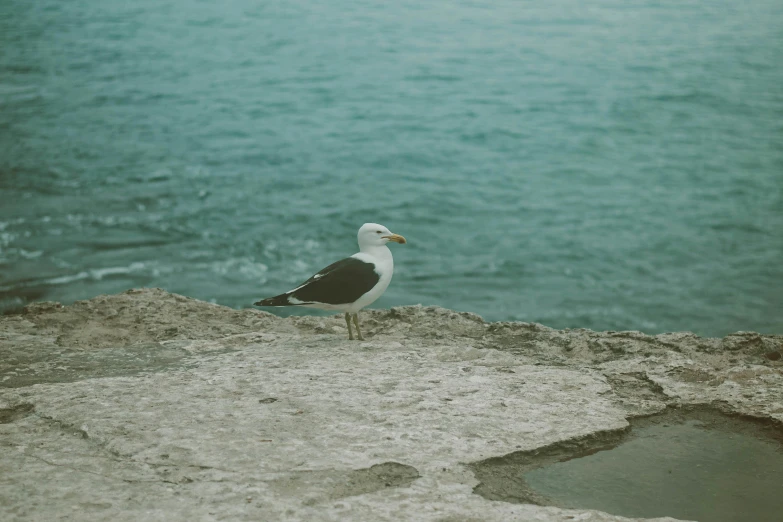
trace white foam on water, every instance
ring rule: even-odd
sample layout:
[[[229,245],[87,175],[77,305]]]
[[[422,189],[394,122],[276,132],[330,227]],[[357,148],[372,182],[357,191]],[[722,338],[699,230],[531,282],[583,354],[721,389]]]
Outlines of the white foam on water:
[[[100,281],[107,277],[122,275],[135,274],[142,272],[148,268],[148,264],[143,262],[135,262],[125,267],[108,267],[78,272],[80,273],[66,275],[45,279],[41,283],[48,285],[60,285],[67,284],[82,280],[89,280]]]
[[[212,272],[223,276],[227,276],[232,279],[239,279],[254,282],[252,283],[266,282],[266,277],[268,270],[267,265],[256,261],[248,257],[242,257],[238,258],[233,258],[214,262],[207,265],[208,269]]]

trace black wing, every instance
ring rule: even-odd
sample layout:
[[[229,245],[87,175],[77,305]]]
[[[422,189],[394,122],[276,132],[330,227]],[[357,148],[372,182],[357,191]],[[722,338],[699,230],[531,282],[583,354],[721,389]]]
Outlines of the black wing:
[[[377,284],[380,278],[379,274],[375,270],[375,265],[355,258],[349,257],[329,265],[310,278],[298,288],[292,291],[254,303],[259,306],[286,306],[300,304],[322,303],[335,305],[353,303]],[[302,303],[293,303],[288,299],[292,297]]]

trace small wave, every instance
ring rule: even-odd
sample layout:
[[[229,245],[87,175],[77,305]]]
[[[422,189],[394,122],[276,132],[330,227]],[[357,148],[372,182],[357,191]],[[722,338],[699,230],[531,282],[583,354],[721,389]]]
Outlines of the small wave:
[[[39,257],[43,254],[43,250],[29,251],[23,249],[19,249],[18,254],[25,259],[35,259]]]
[[[214,262],[210,264],[210,270],[215,273],[222,276],[229,276],[229,278],[235,278],[239,280],[251,280],[265,282],[268,268],[265,264],[257,262],[250,258],[246,257],[236,258]]]
[[[0,247],[4,247],[10,245],[18,236],[14,234],[7,232],[4,232],[0,233]]]
[[[81,271],[77,273],[66,274],[58,276],[39,279],[35,278],[31,279],[19,280],[9,285],[4,286],[0,286],[0,292],[16,292],[26,288],[37,288],[49,286],[56,286],[67,285],[75,282],[87,280],[94,281],[100,281],[108,278],[133,274],[138,274],[147,271],[154,276],[159,275],[159,270],[144,262],[134,262],[127,266],[119,267],[110,267],[86,270]],[[37,252],[33,252],[29,254],[35,255]]]
[[[445,82],[449,83],[461,81],[463,78],[460,76],[446,74],[428,73],[430,74],[421,74],[409,75],[404,78],[405,80],[415,82],[429,82],[427,81]]]
[[[277,255],[278,253],[287,251],[303,253],[310,253],[318,251],[323,245],[318,241],[310,239],[287,238],[279,240],[273,239],[266,241],[263,247],[263,253],[266,257]]]
[[[59,285],[68,284],[76,281],[85,280],[92,280],[99,281],[111,276],[126,275],[134,273],[139,273],[147,268],[147,264],[143,262],[135,262],[126,267],[111,267],[82,271],[76,274],[65,275],[57,277],[46,279],[42,281],[43,284],[54,285]]]
[[[173,174],[171,170],[166,168],[162,168],[157,170],[145,173],[145,174],[134,176],[130,178],[130,181],[138,183],[151,183],[169,181],[172,177]]]

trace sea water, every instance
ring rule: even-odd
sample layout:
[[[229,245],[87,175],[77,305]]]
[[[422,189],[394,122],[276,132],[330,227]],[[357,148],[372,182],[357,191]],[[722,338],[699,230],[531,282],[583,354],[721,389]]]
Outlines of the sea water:
[[[659,332],[683,329],[714,336],[737,330],[781,332],[783,321],[783,2],[768,0],[691,2],[636,0],[538,2],[518,0],[401,2],[295,1],[290,2],[149,0],[131,2],[6,0],[0,4],[0,308],[9,311],[35,300],[72,301],[149,285],[238,308],[288,289],[327,264],[356,251],[355,233],[364,221],[380,222],[410,240],[407,246],[394,245],[395,277],[377,307],[420,303],[476,312],[488,319],[538,321],[550,326]]]

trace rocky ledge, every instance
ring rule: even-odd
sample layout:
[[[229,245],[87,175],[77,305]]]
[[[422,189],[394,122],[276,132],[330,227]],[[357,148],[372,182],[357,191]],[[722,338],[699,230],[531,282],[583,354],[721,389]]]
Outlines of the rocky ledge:
[[[487,470],[480,463],[624,432],[632,419],[672,410],[703,407],[761,422],[779,431],[783,425],[783,337],[741,332],[717,340],[686,333],[595,332],[587,330],[555,330],[533,323],[487,323],[478,316],[431,307],[412,306],[364,312],[362,320],[367,342],[348,341],[341,317],[296,317],[284,319],[256,310],[235,310],[154,289],[142,289],[63,306],[53,302],[30,305],[22,314],[0,317],[0,519],[147,520],[627,520],[606,513],[513,502],[497,493],[486,493]]]

